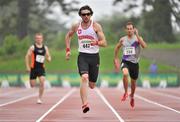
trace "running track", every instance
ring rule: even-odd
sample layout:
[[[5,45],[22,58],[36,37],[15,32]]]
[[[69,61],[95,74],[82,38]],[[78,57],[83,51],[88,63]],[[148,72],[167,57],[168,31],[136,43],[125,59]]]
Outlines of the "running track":
[[[87,114],[83,114],[81,110],[81,103],[79,93],[79,88],[67,88],[55,87],[50,89],[46,89],[43,100],[44,104],[36,104],[37,95],[38,89],[12,88],[0,89],[0,122],[42,122],[40,121],[47,122],[125,122],[180,122],[180,88],[175,88],[159,89],[155,88],[151,89],[147,89],[137,88],[135,99],[135,107],[136,108],[132,109],[129,104],[129,98],[124,102],[120,102],[120,97],[123,93],[122,89],[112,88],[98,88],[94,90],[89,90],[89,98],[90,110]]]

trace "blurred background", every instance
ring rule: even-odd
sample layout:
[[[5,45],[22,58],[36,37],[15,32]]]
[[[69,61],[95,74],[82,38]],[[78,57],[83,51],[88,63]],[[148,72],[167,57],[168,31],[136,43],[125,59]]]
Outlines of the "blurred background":
[[[124,26],[128,21],[132,21],[138,29],[139,33],[148,44],[148,48],[142,50],[140,65],[140,76],[138,80],[138,85],[143,86],[147,83],[146,87],[152,86],[157,87],[176,87],[180,86],[180,9],[180,0],[0,0],[0,81],[1,87],[4,81],[11,86],[24,86],[24,82],[28,82],[29,76],[25,71],[26,70],[24,58],[28,48],[34,43],[34,35],[37,31],[43,33],[45,37],[44,43],[49,47],[52,58],[52,62],[46,64],[47,79],[51,84],[61,86],[65,80],[71,85],[78,86],[79,84],[80,78],[77,72],[77,65],[76,61],[78,53],[77,48],[77,39],[76,34],[71,41],[72,55],[70,61],[65,61],[65,43],[64,41],[65,35],[73,23],[80,21],[80,17],[78,15],[78,9],[84,5],[89,5],[94,10],[93,20],[97,21],[101,24],[108,43],[108,48],[101,48],[100,52],[101,60],[100,72],[98,85],[105,84],[109,84],[109,86],[117,86],[122,78],[121,72],[119,73],[115,73],[113,64],[114,48],[119,40],[119,38],[125,34]]]

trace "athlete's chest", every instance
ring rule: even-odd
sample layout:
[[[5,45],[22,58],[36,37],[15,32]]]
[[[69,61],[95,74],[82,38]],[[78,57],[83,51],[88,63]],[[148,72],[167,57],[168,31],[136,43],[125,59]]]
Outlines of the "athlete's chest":
[[[35,48],[34,53],[37,54],[41,55],[45,55],[45,49],[43,48]]]

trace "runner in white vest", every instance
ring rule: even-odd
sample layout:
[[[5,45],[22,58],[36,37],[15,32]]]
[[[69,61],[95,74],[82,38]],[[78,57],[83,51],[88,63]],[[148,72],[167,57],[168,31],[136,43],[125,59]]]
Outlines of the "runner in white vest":
[[[87,29],[83,29],[82,27],[82,23],[81,21],[77,30],[78,41],[79,47],[78,51],[82,53],[95,54],[99,52],[99,45],[91,45],[91,40],[97,40],[98,42],[98,38],[93,26],[94,24],[93,20],[89,20],[91,21],[90,25]]]
[[[92,9],[88,6],[87,5],[82,7],[79,10],[79,15],[82,19],[82,21],[72,26],[68,33],[67,33],[65,38],[66,46],[66,59],[69,60],[70,58],[70,41],[75,32],[76,33],[78,37],[78,41],[79,47],[78,49],[79,53],[77,64],[78,62],[78,67],[79,73],[81,77],[80,94],[82,101],[82,107],[83,113],[85,113],[90,110],[89,107],[87,98],[88,82],[90,88],[93,89],[97,80],[99,69],[99,61],[100,63],[99,54],[99,46],[104,47],[107,45],[105,37],[100,24],[99,24],[91,19],[91,17],[93,14],[93,13]]]
[[[142,37],[139,36],[138,31],[136,28],[135,29],[132,22],[128,22],[126,25],[126,29],[127,35],[121,38],[120,39],[118,43],[115,48],[115,52],[114,62],[116,70],[117,71],[118,71],[120,66],[120,62],[118,56],[118,52],[121,47],[122,47],[122,56],[121,67],[123,75],[123,83],[125,92],[121,99],[121,101],[125,101],[128,96],[128,74],[130,75],[131,81],[131,92],[129,96],[130,96],[130,104],[133,109],[134,105],[134,95],[136,87],[136,81],[138,77],[139,71],[139,64],[138,64],[141,48],[141,47],[143,48],[147,47],[146,43],[144,42]]]

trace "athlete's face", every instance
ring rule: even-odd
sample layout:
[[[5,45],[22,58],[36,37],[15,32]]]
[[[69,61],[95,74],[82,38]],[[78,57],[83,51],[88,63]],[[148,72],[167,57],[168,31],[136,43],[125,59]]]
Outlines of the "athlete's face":
[[[91,12],[88,10],[82,10],[81,13],[81,17],[83,21],[83,22],[88,23],[90,20],[91,16]]]
[[[127,35],[131,36],[132,35],[134,34],[134,29],[133,25],[127,25],[126,28]]]
[[[38,44],[42,44],[43,40],[43,36],[41,35],[36,35],[35,38],[36,43]]]

